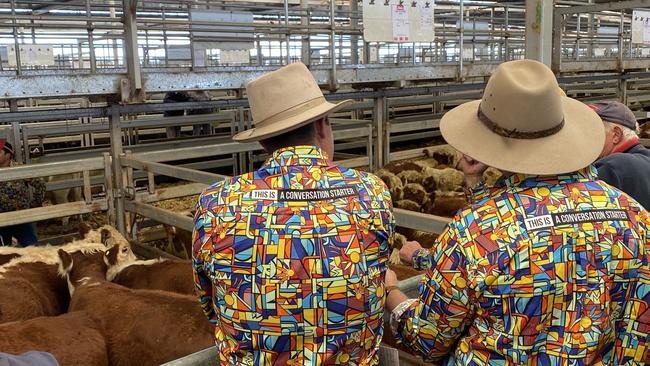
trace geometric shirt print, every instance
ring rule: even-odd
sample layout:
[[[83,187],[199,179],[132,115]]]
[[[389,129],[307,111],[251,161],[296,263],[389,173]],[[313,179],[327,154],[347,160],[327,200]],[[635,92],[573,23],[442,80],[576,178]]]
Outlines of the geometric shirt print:
[[[516,174],[505,179],[488,192],[476,192],[483,198],[460,210],[429,252],[425,252],[428,271],[419,286],[419,298],[402,315],[397,332],[397,338],[428,359],[440,360],[446,357],[445,365],[643,365],[647,352],[647,339],[650,328],[650,271],[648,257],[650,250],[650,218],[648,212],[627,195],[597,179],[595,168],[589,167],[577,172],[553,177],[528,176]]]
[[[204,191],[198,200],[193,237],[193,264],[195,281],[202,308],[215,327],[215,337],[221,365],[313,365],[336,364],[363,365],[376,364],[378,347],[382,337],[385,294],[384,281],[388,257],[388,239],[394,230],[390,193],[383,182],[372,174],[332,165],[317,146],[298,146],[277,150],[259,170],[217,183]]]

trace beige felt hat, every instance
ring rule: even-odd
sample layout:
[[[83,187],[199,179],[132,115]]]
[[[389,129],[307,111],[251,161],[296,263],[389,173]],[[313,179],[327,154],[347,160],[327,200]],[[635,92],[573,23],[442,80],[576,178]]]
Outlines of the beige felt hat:
[[[440,124],[441,133],[447,142],[461,152],[490,166],[509,172],[539,175],[548,175],[572,172],[588,166],[597,159],[603,147],[605,136],[603,124],[597,114],[586,105],[558,93],[558,84],[552,71],[542,63],[531,60],[518,60],[503,63],[498,67],[489,80],[481,100],[465,103],[444,114]]]
[[[242,132],[232,137],[236,141],[253,141],[273,137],[300,127],[332,113],[344,107],[353,101],[347,100],[335,104],[327,102],[311,73],[303,63],[296,62],[262,76],[248,83],[246,88],[254,124],[254,128]]]

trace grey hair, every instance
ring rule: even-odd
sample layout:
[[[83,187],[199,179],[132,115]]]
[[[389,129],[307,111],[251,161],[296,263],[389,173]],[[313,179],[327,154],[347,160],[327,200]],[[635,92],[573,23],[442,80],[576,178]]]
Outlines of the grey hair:
[[[610,132],[615,126],[620,126],[623,132],[623,136],[624,140],[627,140],[631,138],[637,137],[640,132],[640,127],[637,121],[635,129],[631,129],[621,125],[605,121],[603,121],[606,129],[606,132]]]

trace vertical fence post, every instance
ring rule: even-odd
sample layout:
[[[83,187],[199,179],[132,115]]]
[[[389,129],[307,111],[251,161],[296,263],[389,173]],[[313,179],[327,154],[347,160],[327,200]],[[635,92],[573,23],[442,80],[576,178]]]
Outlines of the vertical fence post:
[[[374,156],[375,160],[374,167],[379,168],[383,167],[386,160],[384,144],[386,143],[385,138],[385,132],[386,124],[385,126],[386,112],[386,98],[381,92],[374,100],[373,113],[375,148]]]
[[[125,219],[124,190],[121,162],[121,155],[123,151],[121,130],[120,109],[118,105],[114,105],[109,108],[109,112],[111,152],[114,182],[113,189],[113,195],[115,211],[115,220],[117,228],[122,235],[126,235]]]
[[[104,179],[105,189],[107,204],[107,220],[109,225],[116,226],[116,217],[114,195],[114,181],[112,163],[111,157],[110,153],[103,153],[104,167]]]
[[[134,177],[133,172],[133,168],[130,166],[126,167],[122,167],[123,187],[123,199],[135,200],[136,194]],[[125,231],[129,234],[129,238],[133,240],[137,239],[136,233],[137,231],[135,223],[136,213],[126,212],[126,210],[124,214],[125,220]],[[128,159],[132,158],[132,154],[130,150],[126,150],[123,155]]]

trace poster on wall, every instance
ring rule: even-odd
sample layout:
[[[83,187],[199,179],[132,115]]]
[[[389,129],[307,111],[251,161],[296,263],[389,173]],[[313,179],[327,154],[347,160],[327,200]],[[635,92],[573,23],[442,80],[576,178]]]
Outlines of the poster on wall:
[[[434,38],[434,2],[431,0],[413,0],[409,1],[397,0],[363,0],[363,9],[364,41],[369,42],[433,42]]]
[[[632,16],[632,43],[646,45],[650,45],[650,11],[646,10],[634,10]]]
[[[406,6],[400,4],[396,5],[393,5],[392,15],[393,37],[393,41],[398,42],[407,42],[411,40],[410,34],[410,30],[409,15]]]

